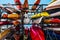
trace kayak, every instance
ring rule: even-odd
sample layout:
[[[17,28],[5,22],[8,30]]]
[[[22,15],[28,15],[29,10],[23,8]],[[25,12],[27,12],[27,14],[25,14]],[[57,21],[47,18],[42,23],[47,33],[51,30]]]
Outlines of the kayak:
[[[36,14],[30,17],[33,18],[38,18],[44,16],[45,17],[49,17],[60,16],[60,8],[56,8],[56,9],[47,10],[40,13]]]
[[[0,26],[9,24],[9,22],[7,21],[0,21]]]
[[[20,14],[20,10],[16,9],[17,8],[9,7],[5,8],[4,6],[0,6],[0,8],[9,14],[10,14],[14,13],[12,12]]]
[[[30,29],[30,35],[32,40],[45,40],[44,32],[39,28],[35,26],[32,26]]]
[[[35,11],[38,6],[40,2],[40,0],[36,0],[36,1],[32,7],[32,9],[30,10]]]
[[[57,8],[60,8],[60,0],[53,0],[46,8],[45,10],[49,10]]]
[[[14,13],[10,14],[3,14],[3,16],[1,17],[5,18],[14,19],[18,19],[20,16],[18,14]]]
[[[11,22],[14,24],[12,25],[16,25],[15,26],[19,24],[20,24],[20,22],[16,20]]]
[[[30,17],[32,18],[38,18],[44,16],[49,16],[48,12],[43,12],[41,13],[36,14],[32,16]]]
[[[3,5],[1,6],[0,7],[0,8],[10,14],[12,13],[12,10],[11,10],[7,8],[6,9]]]
[[[50,3],[50,4],[56,1],[57,0],[52,0]]]
[[[27,37],[28,33],[29,28],[27,26],[24,31],[25,31],[25,34]]]
[[[21,0],[14,0],[15,4],[17,4],[16,7],[21,10],[22,8],[22,6],[20,5],[22,5],[20,1]]]
[[[56,18],[53,19],[49,22],[54,23],[60,23],[60,19]]]
[[[46,23],[60,23],[60,19],[56,18],[52,19],[49,19],[43,21]]]
[[[43,21],[45,22],[43,23],[50,23],[51,19],[47,19]]]
[[[50,4],[45,8],[43,12],[36,14],[30,17],[33,18],[38,18],[42,16],[51,17],[56,16],[60,16],[60,0],[54,0],[54,2]],[[41,16],[41,14],[42,14],[42,15]],[[46,14],[46,15],[45,16],[45,14]]]
[[[16,13],[20,14],[21,11],[19,9],[11,7],[8,7],[8,9],[12,10],[12,13]]]
[[[28,2],[28,0],[25,0],[22,8],[24,9],[22,11],[28,12],[29,7]]]
[[[10,29],[6,29],[4,32],[0,33],[1,37],[0,35],[0,40],[2,40],[6,35],[10,33]]]
[[[29,0],[25,0],[23,5],[23,9],[28,9],[29,8],[28,1]]]

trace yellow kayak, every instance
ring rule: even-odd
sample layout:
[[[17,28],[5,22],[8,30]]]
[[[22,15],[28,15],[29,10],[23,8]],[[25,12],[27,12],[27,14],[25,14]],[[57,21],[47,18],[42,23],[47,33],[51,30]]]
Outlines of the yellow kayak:
[[[5,30],[4,32],[0,33],[0,40],[5,37],[9,32],[10,34],[10,29]]]
[[[44,12],[36,14],[32,16],[30,17],[32,18],[38,18],[44,16],[49,16],[49,13],[47,12]]]
[[[17,14],[12,14],[14,13],[10,14],[3,14],[3,16],[1,17],[5,18],[16,19],[18,19],[20,16]]]

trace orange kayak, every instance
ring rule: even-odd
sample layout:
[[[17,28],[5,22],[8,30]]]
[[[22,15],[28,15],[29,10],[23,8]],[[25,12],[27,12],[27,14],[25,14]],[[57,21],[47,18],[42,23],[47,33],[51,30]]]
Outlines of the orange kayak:
[[[12,22],[14,26],[15,24],[15,26],[19,24],[20,24],[20,22],[16,20]]]
[[[43,21],[45,22],[43,23],[50,23],[51,19],[47,19]]]
[[[1,17],[5,18],[14,19],[18,19],[20,16],[17,14],[3,14],[3,16]]]

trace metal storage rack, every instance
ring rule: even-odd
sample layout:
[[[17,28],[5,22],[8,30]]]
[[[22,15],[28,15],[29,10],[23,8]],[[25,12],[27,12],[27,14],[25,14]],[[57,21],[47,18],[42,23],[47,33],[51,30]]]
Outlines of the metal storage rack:
[[[33,14],[42,12],[44,10],[44,6],[47,6],[49,4],[40,4],[42,5],[38,5],[38,7],[35,12],[27,12]],[[30,24],[24,24],[23,19],[24,21],[24,17],[22,12],[21,16],[22,14],[21,22],[22,22],[21,26],[22,32],[21,30],[22,34],[22,39],[20,40],[23,40],[24,30],[24,25],[32,25]],[[0,22],[1,20],[2,19],[4,18],[2,18],[1,17],[2,12],[5,12],[3,11],[1,11],[1,8],[0,10]],[[32,6],[34,4],[29,4],[29,6]],[[11,5],[16,6],[15,4],[11,4]],[[8,4],[3,4],[5,6]],[[1,31],[1,26],[0,28],[0,33]],[[27,9],[30,10],[32,9]],[[8,29],[8,24],[7,27]],[[48,40],[47,38],[46,40]],[[53,40],[52,38],[51,40]],[[6,8],[7,8],[7,7],[6,6]],[[7,18],[7,20],[8,20],[8,19]],[[11,25],[11,24],[10,23],[10,25]],[[48,30],[47,31],[48,33]],[[56,37],[56,36],[55,35],[55,37]],[[56,38],[56,40],[57,40],[57,39]]]

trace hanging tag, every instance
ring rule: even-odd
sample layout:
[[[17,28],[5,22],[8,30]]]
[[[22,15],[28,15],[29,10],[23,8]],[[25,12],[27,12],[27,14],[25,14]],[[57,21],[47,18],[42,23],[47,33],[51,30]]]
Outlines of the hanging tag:
[[[28,24],[30,21],[29,16],[28,18],[28,14],[25,13],[24,17],[25,15],[24,22],[24,23]]]
[[[41,23],[43,16],[39,19],[39,23]]]
[[[43,17],[40,18],[36,20],[35,19],[33,23],[39,24],[40,23],[41,23]]]

